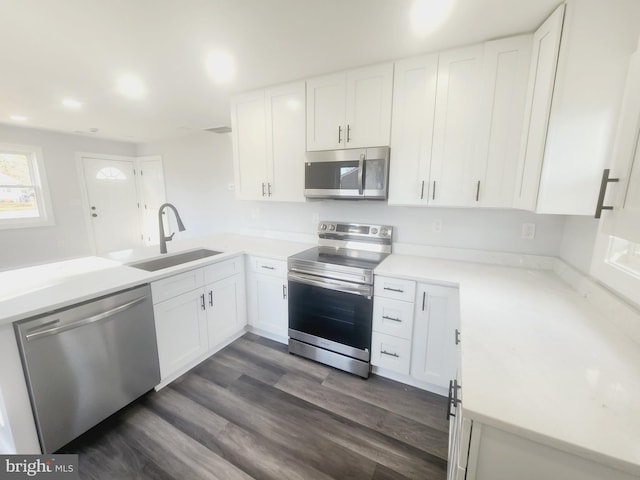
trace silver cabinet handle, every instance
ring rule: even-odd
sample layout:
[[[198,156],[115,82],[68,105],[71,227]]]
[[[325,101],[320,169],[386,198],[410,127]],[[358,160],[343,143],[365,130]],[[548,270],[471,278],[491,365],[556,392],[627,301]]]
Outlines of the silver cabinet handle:
[[[608,183],[612,183],[619,182],[619,178],[609,178],[610,169],[604,169],[601,184],[597,205],[596,207],[595,218],[598,219],[600,218],[603,210],[613,210],[614,206],[605,206],[604,203],[606,191]]]
[[[402,320],[398,318],[391,317],[384,315],[381,317],[384,319],[390,320],[396,322],[402,323]]]
[[[262,195],[264,198],[265,194],[265,184],[266,183],[262,182]]]
[[[261,265],[261,268],[271,270],[275,270],[275,267],[265,265]]]
[[[422,306],[422,311],[425,311],[426,297],[426,291],[423,291]]]
[[[342,127],[340,124],[338,127],[338,142],[339,144],[342,143]]]
[[[209,292],[209,304],[212,308],[213,306],[213,293],[211,289]]]
[[[271,183],[269,183],[271,182],[267,183],[268,187],[268,196],[271,197],[272,195],[271,187]]]
[[[201,306],[202,310],[204,310],[206,309],[205,300],[205,293],[201,294]]]
[[[387,352],[386,350],[382,350],[380,353],[385,355],[397,358],[399,358],[399,355],[395,353]]]
[[[447,407],[447,421],[450,417],[454,417],[457,415],[451,412],[451,406],[457,411],[457,406],[462,402],[458,397],[458,390],[462,387],[457,383],[457,379],[453,379],[455,380],[450,380],[449,385],[449,389]]]
[[[475,201],[478,202],[479,200],[480,187],[481,181],[479,180],[477,181],[476,194]]]
[[[363,195],[363,190],[364,188],[363,181],[365,165],[364,160],[365,162],[365,154],[360,154],[358,170],[358,187],[359,195]]]
[[[144,301],[148,297],[141,297],[134,300],[99,314],[68,324],[55,327],[42,329],[43,327],[59,323],[61,320],[55,320],[47,323],[33,331],[24,336],[28,342],[40,337],[54,335],[66,331],[97,322],[106,319],[126,310]]]
[[[400,293],[404,293],[404,290],[400,289],[393,288],[389,287],[383,287],[384,290],[386,290]]]
[[[283,299],[286,299],[287,297],[286,291],[286,287],[283,283],[282,289],[282,293]]]
[[[436,182],[434,179],[433,183],[432,198],[432,200],[435,200],[436,188]]]
[[[457,346],[460,342],[460,330],[456,328],[455,331],[455,343]]]
[[[350,142],[350,126],[351,125],[347,124],[347,132],[346,141],[347,143]]]
[[[425,183],[424,179],[421,183],[421,191],[420,198],[421,200],[424,199],[424,189]]]

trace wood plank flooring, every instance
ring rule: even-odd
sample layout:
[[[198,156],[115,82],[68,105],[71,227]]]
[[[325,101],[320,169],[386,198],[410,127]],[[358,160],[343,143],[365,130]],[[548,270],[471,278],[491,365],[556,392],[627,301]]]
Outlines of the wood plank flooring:
[[[81,479],[304,479],[374,480],[403,479],[437,480],[446,478],[447,431],[446,398],[373,375],[367,380],[288,354],[286,346],[251,334],[246,334],[161,391],[149,393],[65,447],[61,452],[78,453]]]

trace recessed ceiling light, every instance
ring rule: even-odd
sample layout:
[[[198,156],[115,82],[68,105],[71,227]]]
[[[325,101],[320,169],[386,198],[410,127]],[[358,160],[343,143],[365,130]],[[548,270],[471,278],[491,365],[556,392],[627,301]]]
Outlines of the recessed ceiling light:
[[[65,99],[61,102],[64,107],[65,107],[69,109],[79,109],[81,108],[83,104],[79,101],[74,99]]]
[[[414,32],[419,35],[424,35],[435,31],[439,26],[443,24],[452,11],[455,0],[414,0],[411,10],[411,22]]]
[[[216,83],[228,83],[235,78],[236,70],[235,60],[230,54],[222,51],[211,52],[207,57],[206,62],[207,71]]]
[[[11,115],[10,118],[11,120],[19,122],[24,122],[28,120],[28,117],[20,115]]]
[[[126,74],[119,77],[117,81],[117,90],[123,95],[129,98],[136,99],[142,98],[145,95],[146,91],[144,84],[138,76],[130,74]]]

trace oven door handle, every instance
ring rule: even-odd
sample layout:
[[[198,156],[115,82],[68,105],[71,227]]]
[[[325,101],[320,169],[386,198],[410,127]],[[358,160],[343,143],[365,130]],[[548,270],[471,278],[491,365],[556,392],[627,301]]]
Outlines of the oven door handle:
[[[373,287],[369,285],[354,284],[331,279],[321,278],[310,275],[288,272],[288,280],[304,284],[332,290],[345,293],[363,296],[371,299],[373,292]]]

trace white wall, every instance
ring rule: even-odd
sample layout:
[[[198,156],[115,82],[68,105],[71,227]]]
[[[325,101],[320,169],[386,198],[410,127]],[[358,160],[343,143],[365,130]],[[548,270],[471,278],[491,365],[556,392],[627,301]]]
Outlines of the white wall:
[[[590,270],[590,266],[598,228],[598,220],[592,217],[576,216],[568,216],[566,218],[559,256],[566,262],[583,273],[588,274]]]
[[[12,143],[34,145],[41,147],[51,194],[56,225],[46,227],[0,230],[0,270],[92,254],[81,201],[81,193],[75,155],[76,152],[85,152],[120,155],[135,155],[135,144],[97,139],[78,135],[56,133],[44,130],[16,127],[0,124],[0,143]]]
[[[396,229],[395,238],[397,242],[546,255],[559,255],[565,217],[533,214],[514,210],[483,210],[405,207],[391,207],[382,202],[368,201],[311,201],[304,203],[257,202],[236,200],[233,192],[227,189],[228,184],[233,183],[233,168],[231,136],[202,132],[181,139],[153,144],[138,145],[138,155],[159,154],[163,156],[168,201],[176,203],[187,228],[183,235],[187,237],[226,231],[276,231],[315,235],[316,224],[312,220],[315,213],[322,219],[378,223],[393,225]],[[536,223],[536,238],[532,240],[521,240],[521,223]],[[434,220],[442,220],[442,231],[438,233],[431,231]]]

